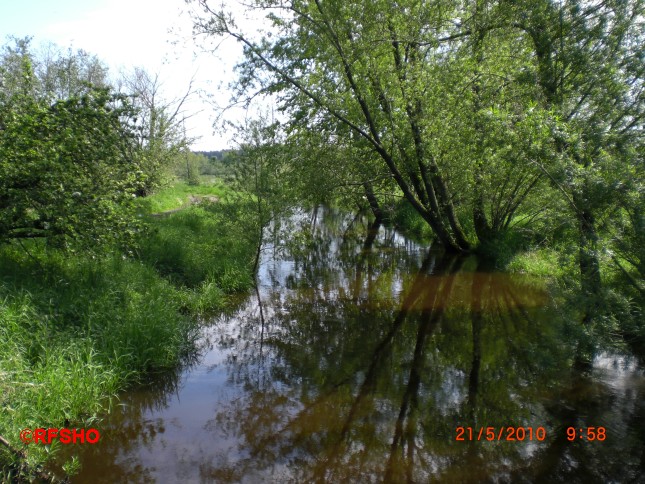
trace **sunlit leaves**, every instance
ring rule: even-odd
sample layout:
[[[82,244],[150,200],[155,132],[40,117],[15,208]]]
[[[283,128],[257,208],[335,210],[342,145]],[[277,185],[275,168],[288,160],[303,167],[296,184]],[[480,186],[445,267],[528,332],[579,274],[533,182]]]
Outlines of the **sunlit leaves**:
[[[134,113],[125,97],[112,94],[107,88],[89,88],[86,93],[50,104],[46,99],[18,93],[2,93],[0,100],[2,111],[0,115],[0,215],[0,239],[45,238],[59,245],[66,245],[73,240],[89,247],[96,247],[108,241],[126,242],[132,238],[137,228],[132,215],[128,210],[140,181],[137,168],[132,162],[133,136],[129,123]]]

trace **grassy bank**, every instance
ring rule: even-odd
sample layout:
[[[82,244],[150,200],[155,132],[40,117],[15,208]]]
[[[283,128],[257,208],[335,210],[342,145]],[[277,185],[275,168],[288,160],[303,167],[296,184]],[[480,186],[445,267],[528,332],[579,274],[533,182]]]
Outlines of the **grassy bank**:
[[[118,253],[71,256],[35,243],[26,246],[8,245],[0,248],[0,435],[8,441],[12,449],[0,444],[0,481],[11,481],[21,474],[26,477],[55,454],[58,446],[22,445],[19,439],[20,429],[44,427],[100,427],[96,420],[114,404],[114,396],[128,385],[143,381],[153,373],[175,368],[193,350],[197,332],[197,314],[222,308],[226,302],[226,293],[247,289],[253,281],[250,272],[255,246],[236,216],[244,207],[219,203],[193,206],[167,217],[155,218],[145,214],[149,227],[131,258]],[[145,213],[168,210],[184,203],[179,195],[188,189],[180,185],[147,200],[141,205]],[[198,187],[196,195],[224,196],[224,187]],[[18,457],[14,451],[23,452],[26,458]]]
[[[588,345],[597,351],[618,349],[622,351],[631,352],[645,362],[645,328],[644,319],[645,297],[629,281],[611,256],[611,251],[602,251],[599,255],[601,282],[601,290],[594,297],[585,296],[580,288],[580,272],[575,245],[557,249],[540,247],[515,253],[504,270],[540,276],[549,282],[552,296],[557,299],[563,309],[569,311],[573,319],[582,322],[586,311],[591,311],[591,317],[588,323],[582,324],[580,328]]]

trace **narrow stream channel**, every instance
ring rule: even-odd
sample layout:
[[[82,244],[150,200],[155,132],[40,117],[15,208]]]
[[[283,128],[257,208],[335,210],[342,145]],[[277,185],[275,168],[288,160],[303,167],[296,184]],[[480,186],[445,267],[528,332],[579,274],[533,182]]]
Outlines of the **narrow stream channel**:
[[[114,412],[101,423],[101,444],[82,448],[82,472],[72,482],[331,482],[643,482],[645,461],[645,375],[633,356],[601,352],[590,372],[580,373],[573,369],[577,323],[567,320],[567,310],[550,297],[542,280],[490,271],[474,258],[448,258],[387,228],[370,235],[363,223],[322,208],[314,219],[307,219],[308,233],[294,231],[282,250],[267,245],[261,261],[259,296],[252,292],[234,313],[217,318],[204,329],[200,358],[181,373],[154,387],[124,394]]]

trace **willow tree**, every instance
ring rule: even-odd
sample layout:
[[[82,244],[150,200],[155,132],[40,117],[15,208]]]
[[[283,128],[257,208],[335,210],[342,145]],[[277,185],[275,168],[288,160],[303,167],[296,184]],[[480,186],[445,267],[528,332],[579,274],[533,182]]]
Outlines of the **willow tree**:
[[[262,246],[270,226],[276,224],[276,220],[289,211],[288,196],[289,188],[279,183],[282,173],[287,169],[285,161],[287,156],[283,149],[281,135],[277,123],[271,121],[262,114],[258,119],[249,121],[236,127],[239,141],[236,150],[231,154],[235,168],[235,187],[242,195],[240,204],[248,204],[248,214],[249,238],[255,243],[256,249],[252,273],[256,274],[259,266]]]
[[[314,130],[319,122],[332,120],[346,127],[366,144],[384,165],[404,197],[430,225],[439,240],[451,251],[468,251],[471,245],[457,215],[456,199],[436,152],[432,150],[431,113],[429,103],[435,83],[431,66],[439,63],[444,55],[442,45],[451,42],[455,33],[453,2],[438,3],[432,10],[420,2],[402,2],[398,5],[385,1],[363,3],[332,1],[255,2],[254,6],[268,10],[273,32],[258,39],[238,28],[230,14],[212,9],[206,0],[197,2],[204,12],[195,19],[196,32],[219,36],[230,36],[243,44],[246,58],[241,67],[240,86],[244,91],[258,86],[263,91],[280,92],[281,108],[304,121]]]
[[[596,301],[601,289],[599,219],[603,217],[605,226],[615,218],[620,202],[637,198],[631,195],[643,187],[642,171],[645,112],[645,86],[643,82],[645,71],[645,3],[641,0],[615,0],[584,2],[573,0],[557,2],[543,0],[536,2],[520,2],[510,7],[507,27],[521,32],[533,44],[535,84],[540,87],[539,106],[551,119],[552,156],[541,159],[541,167],[566,200],[577,224],[581,288],[590,301]],[[590,316],[596,303],[591,302],[585,319]]]
[[[346,160],[369,180],[370,167],[377,158],[400,193],[429,224],[440,241],[450,250],[469,251],[475,236],[480,242],[493,241],[511,225],[527,198],[545,178],[552,182],[548,192],[559,189],[579,226],[580,266],[586,293],[597,294],[599,286],[596,219],[617,194],[610,189],[624,179],[637,156],[642,123],[642,2],[620,0],[593,2],[543,0],[536,2],[469,0],[343,2],[335,0],[254,1],[254,10],[266,13],[272,27],[265,34],[245,32],[228,13],[210,8],[208,0],[197,0],[202,10],[195,20],[196,33],[234,38],[244,46],[245,59],[239,67],[238,91],[251,96],[259,92],[277,94],[279,102],[299,130],[327,134],[330,141],[341,134],[354,149],[366,147],[372,154]],[[464,221],[473,226],[474,233],[469,233]]]

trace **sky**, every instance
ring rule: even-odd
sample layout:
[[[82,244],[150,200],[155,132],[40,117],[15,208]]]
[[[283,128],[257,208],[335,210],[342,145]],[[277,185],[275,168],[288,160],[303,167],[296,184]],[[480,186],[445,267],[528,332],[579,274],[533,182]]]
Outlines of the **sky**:
[[[121,71],[141,66],[160,76],[164,96],[168,99],[180,98],[186,93],[190,80],[194,77],[194,85],[203,95],[194,94],[186,109],[193,116],[185,122],[189,136],[199,138],[192,146],[192,150],[213,150],[232,147],[231,134],[218,129],[214,133],[213,123],[217,113],[212,104],[227,106],[230,96],[226,88],[234,75],[233,66],[241,56],[241,48],[231,39],[223,40],[216,52],[206,52],[192,40],[192,23],[188,14],[188,8],[183,0],[0,0],[0,43],[4,44],[10,35],[17,37],[33,36],[32,44],[37,50],[40,44],[52,42],[64,48],[83,49],[97,56],[109,66],[111,75],[116,76]],[[234,122],[244,118],[245,112],[231,110],[224,116]],[[236,8],[236,3],[228,3],[227,8]]]

